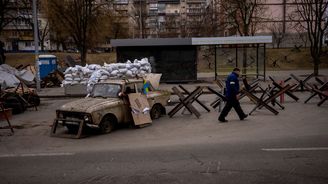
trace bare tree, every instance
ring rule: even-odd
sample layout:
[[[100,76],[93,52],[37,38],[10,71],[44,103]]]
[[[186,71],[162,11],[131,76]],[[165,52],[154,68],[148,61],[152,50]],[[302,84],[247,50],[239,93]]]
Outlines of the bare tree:
[[[269,25],[268,29],[269,29],[272,35],[273,39],[273,49],[276,44],[277,49],[278,48],[280,48],[280,45],[284,39],[285,35],[285,33],[283,31],[283,24],[281,23],[273,22],[273,23]]]
[[[81,62],[82,66],[86,64],[86,60],[87,50],[91,48],[95,42],[95,39],[97,35],[98,28],[100,21],[99,21],[103,14],[102,12],[104,4],[99,2],[95,0],[69,0],[65,1],[57,0],[49,0],[49,6],[53,9],[55,17],[58,19],[68,32],[72,38],[77,47],[80,52]]]
[[[145,26],[148,14],[147,16],[146,0],[137,0],[139,1],[134,1],[134,5],[130,14],[130,16],[136,24],[139,31],[139,37],[141,38],[145,38],[146,34],[146,28]]]
[[[249,36],[254,35],[259,28],[259,24],[262,22],[263,18],[262,18],[266,8],[263,4],[267,0],[222,0],[221,6],[223,10],[223,15],[225,19],[224,23],[238,34],[241,36]],[[243,51],[243,66],[242,71],[244,75],[246,74],[247,60],[247,49],[245,44]]]
[[[234,28],[236,32],[237,33],[242,36],[247,36],[254,35],[257,30],[258,30],[259,26],[258,26],[261,22],[264,13],[266,9],[267,8],[263,5],[266,0],[222,0],[221,6],[223,10],[222,12],[225,19],[225,24],[226,24],[230,27]]]
[[[291,29],[294,29],[295,30],[297,34],[296,35],[295,45],[293,46],[297,47],[301,47],[301,46],[305,48],[307,48],[308,44],[309,41],[307,32],[305,28],[303,27],[305,26],[300,26],[300,24],[298,23],[291,25]],[[300,40],[303,45],[297,45],[297,42],[298,44]],[[292,20],[294,20],[293,18]]]
[[[328,0],[297,0],[293,1],[297,4],[296,13],[298,18],[298,22],[299,26],[303,27],[307,32],[310,43],[310,51],[312,59],[314,66],[314,74],[317,75],[319,74],[319,70],[320,58],[322,54],[322,48],[324,35],[328,25],[327,18],[327,12]]]
[[[102,32],[103,36],[113,38],[115,39],[120,38],[125,38],[129,37],[129,33],[127,30],[129,29],[127,21],[128,15],[124,12],[115,11],[115,13],[108,13],[111,11],[107,11],[105,15],[104,16],[104,21]]]

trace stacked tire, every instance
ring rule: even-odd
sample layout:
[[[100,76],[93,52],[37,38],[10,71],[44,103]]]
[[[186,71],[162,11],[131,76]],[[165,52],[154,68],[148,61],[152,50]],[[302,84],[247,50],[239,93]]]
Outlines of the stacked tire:
[[[10,108],[12,109],[12,113],[14,114],[18,114],[23,113],[26,109],[27,108],[24,103],[20,96],[19,96],[16,94],[12,94],[8,95],[5,99],[4,106],[6,108]]]

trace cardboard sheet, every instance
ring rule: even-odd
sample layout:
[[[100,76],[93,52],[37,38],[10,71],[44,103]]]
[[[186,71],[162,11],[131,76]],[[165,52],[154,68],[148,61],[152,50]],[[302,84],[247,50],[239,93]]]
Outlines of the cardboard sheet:
[[[152,121],[150,115],[150,107],[148,102],[146,96],[141,94],[142,93],[130,93],[132,94],[128,94],[130,104],[132,111],[132,115],[134,122],[135,125],[141,125],[145,124],[152,123]]]

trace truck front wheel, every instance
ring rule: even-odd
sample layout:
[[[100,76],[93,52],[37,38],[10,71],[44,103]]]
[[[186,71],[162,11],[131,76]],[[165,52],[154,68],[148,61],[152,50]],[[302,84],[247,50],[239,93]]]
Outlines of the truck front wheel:
[[[101,122],[99,126],[101,133],[108,133],[112,132],[115,128],[117,123],[116,117],[115,117],[111,115],[108,115],[104,117]]]
[[[157,119],[159,119],[162,114],[163,114],[162,112],[163,106],[160,104],[154,104],[150,112],[150,115],[152,120]]]

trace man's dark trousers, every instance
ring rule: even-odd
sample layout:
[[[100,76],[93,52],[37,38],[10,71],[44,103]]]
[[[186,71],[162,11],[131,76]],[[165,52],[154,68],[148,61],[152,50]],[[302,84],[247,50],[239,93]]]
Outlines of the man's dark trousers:
[[[225,118],[228,114],[232,108],[233,107],[237,113],[240,119],[243,119],[245,115],[242,109],[241,108],[239,101],[235,98],[232,97],[233,98],[229,97],[231,98],[228,98],[226,103],[220,115],[219,119],[225,119]]]

